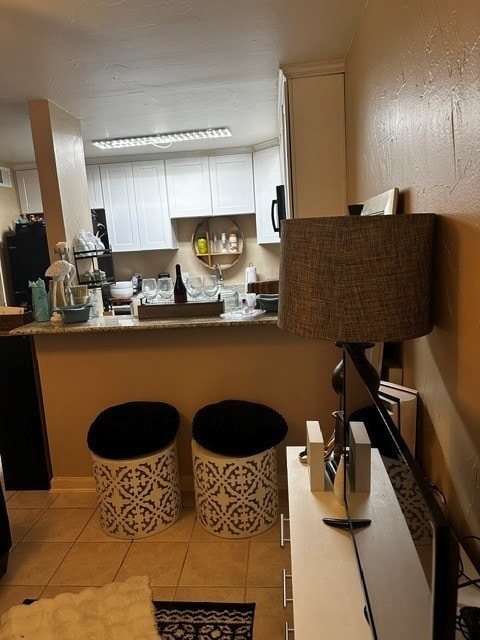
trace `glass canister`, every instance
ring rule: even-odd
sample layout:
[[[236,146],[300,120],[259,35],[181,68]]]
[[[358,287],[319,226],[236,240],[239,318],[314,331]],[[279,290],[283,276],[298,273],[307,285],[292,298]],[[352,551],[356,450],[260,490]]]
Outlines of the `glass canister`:
[[[207,245],[207,241],[206,237],[200,237],[198,238],[197,239],[197,250],[199,254],[207,254],[208,250]]]
[[[240,297],[237,291],[233,289],[226,287],[221,286],[219,293],[221,299],[224,303],[224,312],[226,313],[234,311],[240,306]]]

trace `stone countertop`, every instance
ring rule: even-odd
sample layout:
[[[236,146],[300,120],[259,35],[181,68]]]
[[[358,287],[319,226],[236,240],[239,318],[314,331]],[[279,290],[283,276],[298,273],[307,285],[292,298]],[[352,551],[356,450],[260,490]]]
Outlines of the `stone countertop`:
[[[129,331],[162,330],[181,329],[250,326],[277,326],[277,313],[266,313],[252,318],[223,318],[219,316],[200,318],[150,319],[144,319],[140,320],[136,317],[129,315],[107,316],[91,319],[87,322],[66,324],[62,322],[33,322],[11,330],[8,335],[24,335],[28,336],[62,334]]]

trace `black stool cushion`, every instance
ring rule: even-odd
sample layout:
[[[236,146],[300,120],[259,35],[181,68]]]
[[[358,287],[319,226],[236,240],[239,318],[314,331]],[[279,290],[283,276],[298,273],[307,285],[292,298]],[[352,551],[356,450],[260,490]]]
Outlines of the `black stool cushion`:
[[[171,444],[179,429],[179,414],[176,408],[169,404],[161,402],[138,402],[125,403],[107,408],[98,415],[90,426],[87,436],[87,443],[89,450],[100,457],[116,460],[121,459],[128,459],[148,455]]]
[[[199,410],[194,416],[192,424],[192,437],[201,446],[208,450],[222,455],[243,457],[260,453],[280,443],[284,438],[288,430],[287,422],[277,411],[263,404],[241,400],[224,400],[217,403],[207,405]]]

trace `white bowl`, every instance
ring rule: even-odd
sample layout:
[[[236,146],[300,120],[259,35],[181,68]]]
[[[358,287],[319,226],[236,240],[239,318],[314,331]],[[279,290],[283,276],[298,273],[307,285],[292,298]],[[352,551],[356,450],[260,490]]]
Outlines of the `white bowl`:
[[[131,298],[133,295],[133,286],[131,281],[122,281],[110,285],[110,294],[112,298]]]

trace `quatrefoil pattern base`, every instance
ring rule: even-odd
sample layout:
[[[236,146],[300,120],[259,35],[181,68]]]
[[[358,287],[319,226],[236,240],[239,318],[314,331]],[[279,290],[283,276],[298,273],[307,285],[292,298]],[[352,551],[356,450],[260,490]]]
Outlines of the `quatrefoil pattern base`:
[[[246,538],[262,533],[275,523],[278,513],[278,494],[276,456],[275,447],[259,454],[242,458],[231,458],[212,453],[193,441],[192,448],[194,483],[197,517],[203,528],[211,534],[225,538]]]
[[[181,498],[175,440],[171,445],[148,456],[129,460],[111,460],[99,457],[92,453],[94,478],[97,495],[97,500],[100,516],[100,524],[103,531],[113,537],[123,539],[136,539],[156,534],[170,526],[177,520],[181,512]]]

